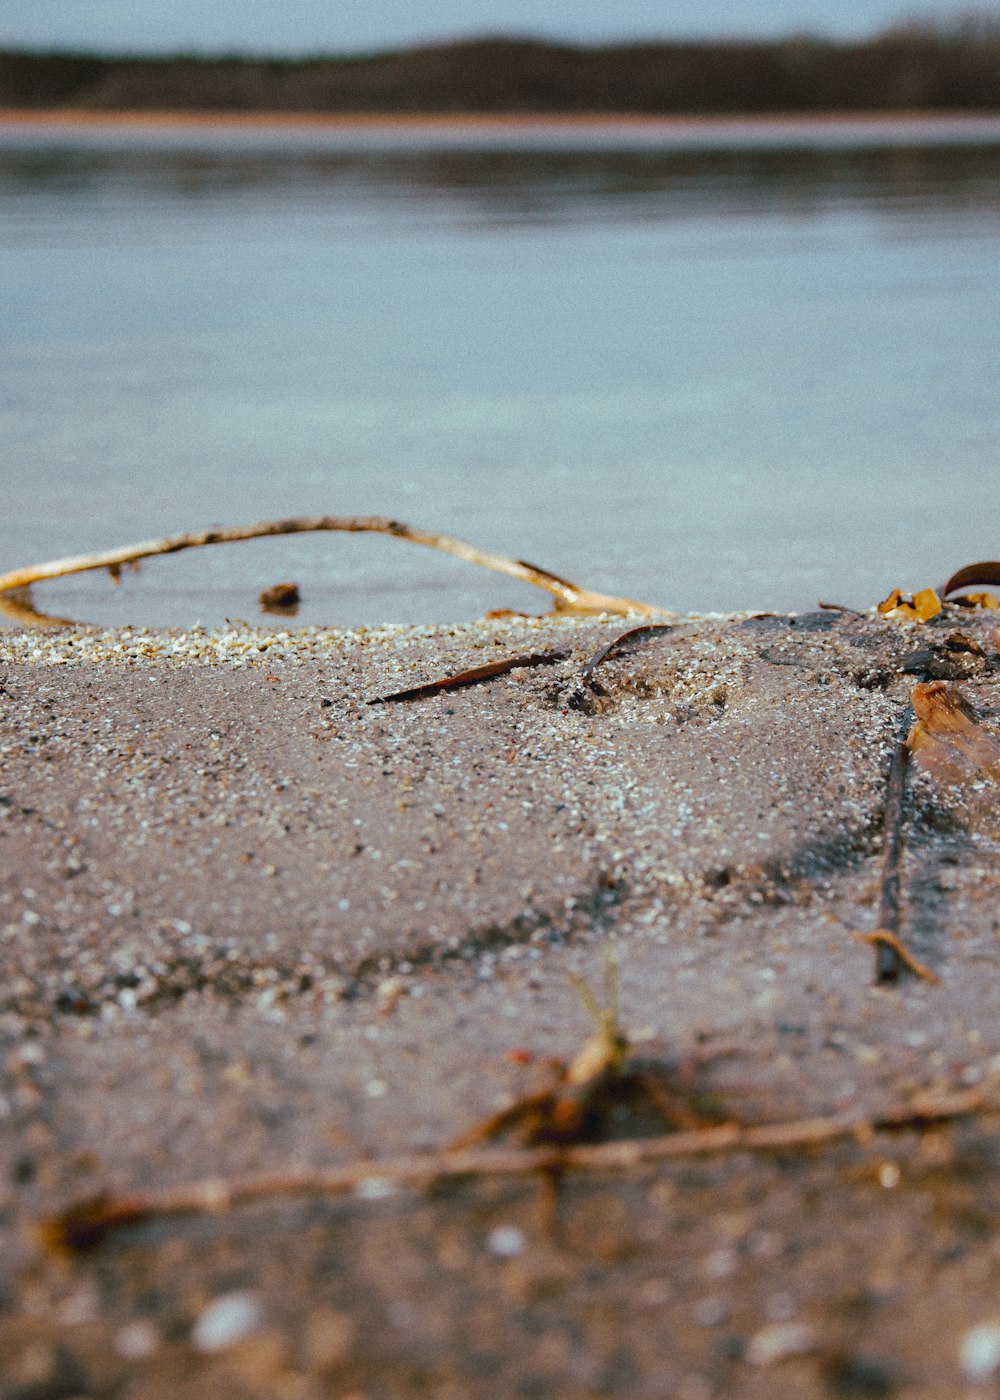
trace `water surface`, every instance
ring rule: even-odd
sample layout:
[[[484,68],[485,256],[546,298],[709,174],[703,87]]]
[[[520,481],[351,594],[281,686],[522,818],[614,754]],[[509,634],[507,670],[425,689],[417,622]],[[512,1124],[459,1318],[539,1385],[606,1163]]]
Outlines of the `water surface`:
[[[4,446],[0,568],[214,524],[314,513],[392,515],[532,560],[586,584],[682,609],[809,608],[820,597],[866,606],[896,584],[919,587],[976,558],[995,557],[1000,296],[1000,121],[564,128],[0,128],[0,409]],[[327,535],[222,547],[150,562],[116,590],[103,574],[37,586],[37,606],[94,622],[193,624],[257,616],[256,593],[280,579],[296,579],[306,599],[297,621],[364,624],[473,617],[491,606],[545,607],[542,594],[393,540]]]

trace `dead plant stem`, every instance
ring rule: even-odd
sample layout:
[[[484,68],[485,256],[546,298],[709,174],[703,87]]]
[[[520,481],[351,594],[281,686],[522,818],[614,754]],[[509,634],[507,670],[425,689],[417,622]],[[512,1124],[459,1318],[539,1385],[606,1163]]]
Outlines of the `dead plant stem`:
[[[326,1170],[207,1180],[176,1188],[122,1195],[109,1194],[86,1199],[41,1224],[41,1236],[50,1247],[78,1253],[97,1246],[114,1230],[164,1217],[219,1212],[258,1200],[306,1194],[325,1195],[353,1191],[374,1199],[400,1186],[427,1186],[456,1179],[545,1174],[557,1177],[568,1171],[621,1171],[673,1160],[730,1152],[802,1150],[853,1137],[864,1141],[876,1132],[926,1127],[997,1106],[980,1090],[972,1089],[939,1096],[915,1099],[874,1116],[848,1113],[747,1127],[734,1123],[667,1134],[652,1138],[583,1145],[457,1150],[358,1162]]]
[[[907,737],[914,719],[913,707],[908,704],[904,712],[899,735],[891,758],[887,781],[885,813],[883,827],[883,863],[878,914],[878,928],[892,935],[892,939],[880,939],[875,944],[875,979],[877,983],[893,983],[897,981],[904,963],[892,941],[899,939],[901,918],[900,895],[904,805],[910,753]]]
[[[628,615],[658,616],[665,611],[651,605],[582,588],[538,566],[479,548],[450,536],[383,517],[353,517],[319,516],[294,518],[180,534],[98,552],[63,558],[19,569],[0,575],[0,594],[70,574],[101,569],[116,570],[145,558],[180,552],[187,549],[260,538],[310,532],[380,533],[442,551],[466,561],[544,589],[555,597],[557,610]]]

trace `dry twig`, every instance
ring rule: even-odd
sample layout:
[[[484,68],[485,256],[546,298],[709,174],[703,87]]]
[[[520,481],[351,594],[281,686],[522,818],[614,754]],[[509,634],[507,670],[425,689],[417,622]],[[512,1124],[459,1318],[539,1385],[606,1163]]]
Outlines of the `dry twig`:
[[[860,940],[866,943],[895,956],[898,961],[916,976],[931,984],[939,984],[940,980],[934,972],[914,956],[896,934],[884,928],[879,928],[873,932],[859,935]],[[891,980],[884,978],[878,980]]]
[[[939,781],[954,784],[986,778],[1000,782],[1000,739],[975,719],[968,701],[958,688],[937,680],[915,684],[903,717],[901,732],[890,761],[884,822],[884,851],[877,930],[864,938],[876,947],[876,982],[896,982],[903,968],[928,981],[937,982],[937,977],[906,948],[900,937],[900,876],[903,847],[903,813],[908,769],[912,760]]]
[[[605,1138],[611,1115],[617,1105],[646,1106],[671,1129],[694,1129],[707,1127],[707,1121],[672,1094],[657,1067],[641,1064],[632,1059],[630,1043],[620,1021],[618,1009],[618,959],[615,944],[610,944],[606,953],[604,999],[599,1001],[582,978],[573,978],[596,1028],[570,1063],[555,1058],[545,1063],[545,1082],[536,1090],[475,1125],[450,1145],[453,1150],[462,1150],[510,1133],[524,1146],[559,1145],[569,1146]]]
[[[518,669],[552,664],[567,659],[569,652],[561,650],[554,650],[543,653],[524,654],[489,663],[406,689],[370,699],[365,703],[372,705],[409,701],[440,692],[476,685]]]
[[[424,1187],[449,1180],[577,1171],[622,1171],[673,1160],[738,1151],[792,1151],[819,1147],[852,1137],[865,1141],[875,1132],[920,1129],[998,1107],[982,1090],[968,1090],[931,1098],[918,1098],[873,1116],[848,1113],[747,1127],[734,1123],[666,1134],[657,1137],[586,1145],[579,1144],[500,1149],[456,1150],[354,1163],[341,1167],[297,1173],[207,1180],[172,1189],[91,1197],[42,1222],[39,1233],[49,1248],[78,1254],[99,1246],[115,1230],[167,1217],[220,1212],[254,1201],[306,1194],[323,1195],[355,1191],[375,1197],[396,1186]]]
[[[39,582],[71,574],[101,569],[113,571],[142,559],[209,545],[309,532],[380,533],[429,547],[544,589],[554,596],[556,611],[655,616],[665,611],[639,601],[598,593],[576,585],[540,567],[476,547],[455,538],[383,517],[352,517],[320,516],[288,519],[188,533],[30,566],[0,575],[0,594]]]
[[[901,863],[903,848],[903,816],[907,772],[910,756],[908,737],[914,716],[912,705],[906,705],[900,735],[892,754],[887,781],[886,805],[883,826],[883,863],[878,914],[878,931],[890,935],[875,942],[876,956],[875,979],[879,984],[896,982],[905,963],[899,952]]]

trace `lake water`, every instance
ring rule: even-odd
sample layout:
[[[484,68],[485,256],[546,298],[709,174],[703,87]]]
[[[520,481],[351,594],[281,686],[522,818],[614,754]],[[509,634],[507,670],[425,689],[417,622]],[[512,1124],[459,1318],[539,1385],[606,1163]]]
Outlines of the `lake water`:
[[[961,122],[524,127],[76,128],[0,124],[0,422],[3,434],[0,569],[185,530],[300,514],[387,514],[534,561],[583,584],[682,609],[809,608],[820,598],[867,606],[890,589],[939,583],[955,566],[1000,554],[998,431],[1000,419],[1000,120]],[[362,625],[471,618],[496,605],[545,610],[545,595],[407,544],[381,538],[326,535],[217,547],[150,562],[116,588],[103,573],[35,587],[37,607],[93,623],[184,624],[259,617],[256,593],[278,580],[296,579],[306,599],[296,621]]]

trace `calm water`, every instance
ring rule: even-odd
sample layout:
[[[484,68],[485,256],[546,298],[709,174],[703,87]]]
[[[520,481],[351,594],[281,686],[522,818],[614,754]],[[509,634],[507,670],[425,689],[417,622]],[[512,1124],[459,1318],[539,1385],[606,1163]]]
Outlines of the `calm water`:
[[[997,503],[1000,339],[1000,120],[974,124],[703,127],[673,130],[207,132],[0,130],[0,420],[3,436],[0,569],[187,529],[307,513],[390,514],[532,560],[586,584],[683,609],[810,608],[819,597],[866,605],[890,588],[939,582],[954,566],[1000,553]],[[325,535],[218,548],[151,562],[116,589],[103,574],[36,587],[38,607],[94,622],[187,623],[257,617],[256,592],[279,579],[297,579],[306,599],[299,622],[433,621],[476,616],[490,606],[546,607],[544,595],[393,540]]]

